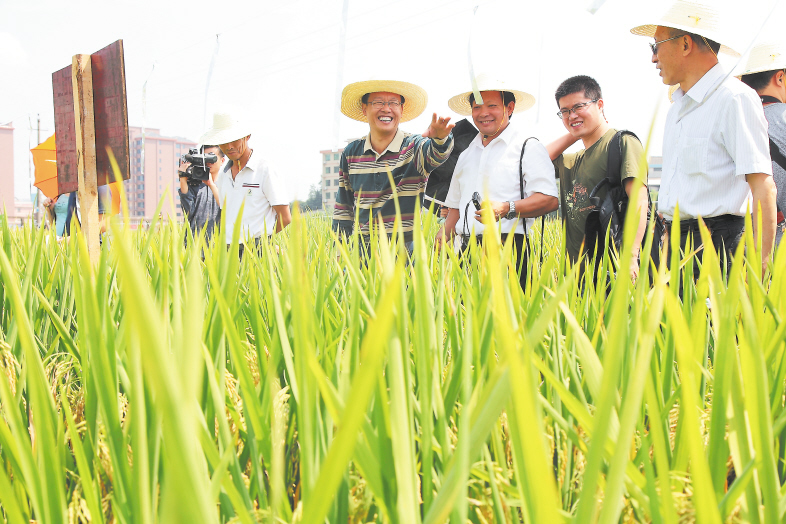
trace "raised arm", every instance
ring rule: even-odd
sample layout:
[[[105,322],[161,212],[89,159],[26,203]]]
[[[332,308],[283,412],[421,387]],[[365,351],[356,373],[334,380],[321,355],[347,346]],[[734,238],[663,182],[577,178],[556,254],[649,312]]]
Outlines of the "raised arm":
[[[430,125],[422,135],[423,138],[430,138],[430,140],[417,139],[417,151],[415,156],[416,166],[418,170],[422,175],[427,177],[431,172],[442,164],[448,159],[453,148],[453,137],[451,132],[455,125],[449,123],[451,117],[438,117],[435,112],[432,117],[432,121]]]
[[[557,159],[566,150],[572,145],[579,140],[579,138],[572,136],[569,132],[553,141],[546,146],[549,156],[552,161]]]

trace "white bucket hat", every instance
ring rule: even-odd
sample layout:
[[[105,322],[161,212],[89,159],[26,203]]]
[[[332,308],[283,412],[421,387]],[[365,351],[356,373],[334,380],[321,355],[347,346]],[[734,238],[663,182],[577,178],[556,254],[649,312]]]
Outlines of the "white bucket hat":
[[[405,122],[413,119],[422,114],[426,107],[428,99],[426,91],[422,88],[409,82],[390,80],[371,80],[349,83],[342,91],[341,104],[341,110],[344,115],[352,119],[363,122],[369,122],[362,110],[362,98],[365,94],[381,92],[387,92],[397,94],[404,97],[405,101],[402,107],[402,113],[401,122]]]
[[[229,113],[218,112],[213,114],[213,125],[200,139],[200,143],[204,145],[219,145],[229,143],[247,136],[251,134],[251,127],[235,118]]]
[[[751,51],[746,65],[742,75],[746,75],[761,72],[786,69],[786,46],[781,43],[762,43],[756,45]]]
[[[658,26],[668,27],[692,33],[721,44],[720,52],[733,56],[741,56],[738,52],[725,45],[726,33],[723,29],[724,22],[719,11],[716,7],[704,3],[688,0],[676,0],[666,12],[657,20],[644,25],[640,25],[631,29],[631,33],[642,36],[653,37]]]
[[[504,91],[511,92],[515,98],[515,107],[513,113],[522,112],[534,106],[535,102],[535,96],[520,90],[512,89],[505,81],[487,74],[481,74],[476,77],[476,83],[478,91]],[[460,115],[469,116],[472,114],[472,108],[469,101],[469,97],[474,91],[467,91],[449,99],[448,104],[451,110]]]

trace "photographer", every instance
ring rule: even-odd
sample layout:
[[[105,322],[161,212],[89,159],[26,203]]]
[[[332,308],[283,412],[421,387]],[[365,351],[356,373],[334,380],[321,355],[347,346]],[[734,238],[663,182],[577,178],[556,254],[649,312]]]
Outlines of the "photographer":
[[[203,163],[199,162],[200,156],[194,158],[196,151],[192,150],[181,161],[179,169],[181,207],[188,221],[190,229],[195,237],[205,227],[205,241],[210,239],[214,230],[220,219],[220,210],[218,190],[215,181],[223,165],[224,155],[217,145],[204,145],[199,149],[199,154],[205,157]],[[197,161],[193,164],[187,161],[186,157]],[[210,164],[211,155],[216,159]]]

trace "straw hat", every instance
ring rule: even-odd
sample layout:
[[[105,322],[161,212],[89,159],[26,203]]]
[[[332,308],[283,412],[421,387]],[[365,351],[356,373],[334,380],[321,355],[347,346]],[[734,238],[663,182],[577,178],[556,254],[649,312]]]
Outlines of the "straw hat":
[[[786,46],[779,43],[762,43],[756,45],[751,51],[746,65],[742,75],[754,74],[760,72],[786,69]]]
[[[213,126],[200,139],[200,144],[217,145],[229,143],[247,136],[251,134],[251,127],[235,118],[229,113],[218,112],[213,115]]]
[[[420,115],[426,108],[428,97],[424,89],[412,83],[390,80],[368,80],[349,84],[342,90],[341,105],[341,110],[344,115],[357,121],[368,122],[367,117],[363,114],[361,98],[367,93],[386,92],[397,94],[406,98],[402,110],[401,122],[405,122],[413,119]]]
[[[723,30],[723,23],[718,9],[705,3],[688,0],[676,0],[665,14],[661,16],[658,20],[648,24],[638,26],[631,29],[631,33],[642,36],[653,37],[658,26],[673,28],[702,36],[709,40],[721,43],[720,52],[735,56],[741,56],[738,52],[725,45],[727,35]]]
[[[532,95],[523,91],[514,89],[507,85],[505,81],[487,74],[481,74],[476,77],[476,82],[478,91],[505,91],[513,93],[516,103],[513,113],[522,112],[534,106],[536,98]],[[472,113],[472,108],[469,102],[469,95],[473,93],[471,90],[449,98],[448,105],[455,113],[465,116],[470,116]]]

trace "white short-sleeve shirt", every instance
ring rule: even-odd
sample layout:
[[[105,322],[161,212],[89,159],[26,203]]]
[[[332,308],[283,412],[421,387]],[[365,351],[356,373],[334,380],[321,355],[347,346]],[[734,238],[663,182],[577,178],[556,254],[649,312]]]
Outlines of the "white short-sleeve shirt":
[[[265,234],[270,235],[275,233],[276,213],[272,206],[288,204],[283,180],[267,163],[261,156],[252,152],[247,164],[233,179],[231,171],[232,161],[228,162],[218,177],[218,188],[222,211],[226,218],[226,229],[224,233],[227,244],[231,243],[236,220],[241,219],[241,243],[247,238],[259,237]],[[241,206],[245,203],[243,214],[239,217]]]
[[[755,173],[772,174],[768,145],[767,122],[764,115],[761,102],[756,92],[734,77],[727,77],[719,64],[711,69],[686,93],[679,89],[673,95],[674,102],[668,113],[664,133],[662,177],[658,200],[658,209],[668,221],[672,219],[678,202],[681,218],[712,217],[727,214],[743,216],[751,200],[751,191],[744,175]]]
[[[478,134],[458,159],[445,202],[446,207],[460,210],[460,217],[456,227],[456,234],[463,235],[475,234],[480,236],[484,229],[483,224],[475,220],[475,209],[471,201],[472,193],[479,192],[482,200],[489,199],[493,201],[516,201],[521,199],[520,185],[519,162],[523,143],[530,135],[523,132],[512,122],[501,134],[484,147],[482,143],[482,134]],[[557,197],[558,193],[555,180],[555,172],[553,164],[544,145],[535,138],[527,142],[522,164],[524,179],[524,198],[536,193]],[[501,233],[511,233],[514,223],[518,222],[515,233],[525,233],[524,224],[521,218],[511,220],[500,218],[500,229]],[[533,226],[535,218],[526,218],[527,230]],[[465,229],[465,212],[467,213]]]

